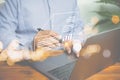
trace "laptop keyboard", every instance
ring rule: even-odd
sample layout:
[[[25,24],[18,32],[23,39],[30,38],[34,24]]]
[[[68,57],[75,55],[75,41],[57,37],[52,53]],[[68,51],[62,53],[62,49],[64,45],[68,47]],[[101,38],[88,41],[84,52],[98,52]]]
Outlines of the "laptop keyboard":
[[[50,71],[49,72],[50,74],[57,78],[61,80],[69,80],[70,75],[74,67],[75,63],[75,61],[72,62],[67,64],[63,66],[57,68]]]

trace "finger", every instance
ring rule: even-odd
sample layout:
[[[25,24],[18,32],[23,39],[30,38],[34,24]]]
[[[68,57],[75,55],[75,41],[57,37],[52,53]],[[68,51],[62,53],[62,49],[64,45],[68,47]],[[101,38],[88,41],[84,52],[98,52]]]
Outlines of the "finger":
[[[60,46],[61,44],[58,39],[57,41],[56,38],[51,37],[48,39],[48,43],[49,42],[56,46]]]
[[[48,38],[52,36],[48,35],[40,35],[42,36],[38,36],[36,39],[36,42],[40,42],[40,41]]]
[[[82,48],[82,44],[80,40],[76,39],[73,40],[73,45],[72,49],[74,53],[75,53],[78,58],[80,53],[80,52]]]
[[[45,39],[42,41],[38,42],[39,47],[40,46],[44,46],[53,47],[60,46],[60,45],[59,41],[51,37],[46,39]]]
[[[68,53],[70,54],[71,53],[72,45],[72,41],[67,41],[63,43],[63,45],[65,49],[67,52]]]
[[[56,47],[54,44],[46,42],[47,41],[42,41],[37,44],[37,48],[42,47],[47,47],[52,48]]]
[[[56,36],[59,35],[57,33],[53,31],[49,31],[50,36],[51,35]]]
[[[51,36],[58,40],[61,39],[61,36],[58,34],[52,31],[50,32],[50,36]]]
[[[52,36],[58,38],[60,37],[58,34],[53,31],[49,30],[45,30],[43,31],[37,32],[39,33],[35,36],[41,36],[39,37],[47,35],[49,36]]]
[[[44,41],[56,44],[60,44],[60,40],[55,38],[56,37],[53,37],[48,35],[46,36],[42,36],[36,40],[37,44],[39,42]]]
[[[59,43],[59,42],[56,38],[52,37],[51,37],[47,39],[48,42],[55,43]]]
[[[44,36],[43,38],[42,36],[40,40],[40,38],[36,41],[39,42],[44,41],[52,43],[59,43],[59,40],[53,37],[49,36]]]

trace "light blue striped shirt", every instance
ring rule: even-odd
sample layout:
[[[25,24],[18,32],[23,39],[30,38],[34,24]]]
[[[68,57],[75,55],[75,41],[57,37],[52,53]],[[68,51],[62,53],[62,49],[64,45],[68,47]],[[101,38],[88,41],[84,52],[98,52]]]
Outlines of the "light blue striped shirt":
[[[0,41],[2,41],[4,45],[4,49],[13,39],[17,39],[20,41],[20,45],[24,46],[28,46],[27,47],[32,45],[32,42],[35,35],[38,31],[38,30],[36,29],[41,28],[45,30],[52,30],[56,32],[61,35],[70,35],[68,34],[78,35],[78,34],[82,29],[83,25],[81,20],[80,19],[79,12],[76,0],[6,0],[5,4],[0,8]]]

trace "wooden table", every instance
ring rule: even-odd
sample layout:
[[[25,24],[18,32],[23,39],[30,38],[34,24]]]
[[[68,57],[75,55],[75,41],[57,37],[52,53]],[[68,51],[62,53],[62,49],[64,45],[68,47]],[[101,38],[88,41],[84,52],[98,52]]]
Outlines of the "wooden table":
[[[17,64],[11,67],[6,65],[8,64],[1,62],[0,63],[0,80],[48,80],[47,77],[46,77],[42,74],[38,72],[32,68],[27,64]],[[116,64],[109,67],[94,75],[87,79],[85,80],[120,80],[120,63],[116,63]]]
[[[117,63],[111,66],[109,66],[109,67],[94,75],[87,79],[88,80],[120,80],[120,63]]]
[[[4,62],[0,62],[0,80],[48,80],[47,77],[46,77],[42,74],[38,72],[29,66],[30,65],[25,64],[25,61],[23,66],[23,64],[17,64],[13,66],[9,67],[11,66],[9,66],[5,63]]]

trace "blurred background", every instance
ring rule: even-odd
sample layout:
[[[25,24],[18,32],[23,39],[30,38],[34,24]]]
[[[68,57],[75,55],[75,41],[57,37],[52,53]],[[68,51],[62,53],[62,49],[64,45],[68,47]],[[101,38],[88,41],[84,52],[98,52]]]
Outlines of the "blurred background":
[[[99,5],[100,4],[96,4],[96,1],[98,0],[78,0],[78,4],[80,9],[81,18],[83,19],[85,23],[88,23],[89,22],[91,18],[96,16],[96,13],[92,12],[98,9]]]
[[[0,3],[3,3],[4,1],[5,0],[0,0]]]
[[[97,17],[98,23],[93,27],[98,27],[96,28],[100,31],[99,32],[108,30],[118,28],[120,28],[120,0],[78,0],[78,4],[80,8],[80,12],[82,20],[86,23],[84,24],[90,24],[92,19],[96,20]]]

